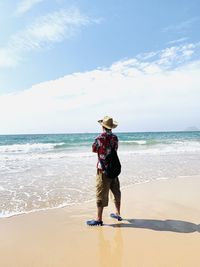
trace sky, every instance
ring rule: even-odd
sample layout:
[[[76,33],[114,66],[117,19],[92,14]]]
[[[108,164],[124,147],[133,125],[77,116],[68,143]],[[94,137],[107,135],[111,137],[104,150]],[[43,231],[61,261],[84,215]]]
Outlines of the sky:
[[[200,24],[200,2],[196,0],[170,0],[166,1],[152,0],[103,0],[99,1],[79,0],[5,0],[0,2],[0,134],[50,133],[99,132],[97,121],[107,115],[111,116],[119,122],[118,131],[180,131],[192,126],[200,127],[200,36],[199,32]]]

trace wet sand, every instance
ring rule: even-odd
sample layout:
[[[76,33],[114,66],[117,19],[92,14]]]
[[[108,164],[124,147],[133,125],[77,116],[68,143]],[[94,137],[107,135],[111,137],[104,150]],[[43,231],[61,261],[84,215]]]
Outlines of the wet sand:
[[[121,223],[109,218],[110,212],[113,212],[114,204],[110,201],[109,207],[105,209],[104,216],[104,227],[88,227],[85,223],[86,220],[95,218],[96,209],[95,206],[95,201],[81,205],[39,212],[0,219],[0,266],[5,267],[46,267],[97,266],[101,267],[108,266],[127,267],[131,266],[142,267],[172,267],[179,266],[183,267],[200,266],[200,256],[199,252],[200,244],[200,196],[199,192],[200,184],[200,176],[193,177],[184,177],[168,180],[160,180],[155,182],[135,185],[122,190],[122,216],[124,219]]]

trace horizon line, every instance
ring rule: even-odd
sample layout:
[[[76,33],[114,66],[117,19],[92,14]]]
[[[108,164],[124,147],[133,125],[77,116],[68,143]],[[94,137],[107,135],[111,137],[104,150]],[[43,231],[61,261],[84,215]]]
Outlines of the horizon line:
[[[25,135],[61,135],[78,134],[97,134],[102,131],[98,131],[100,132],[66,132],[48,133],[10,133],[0,134],[0,136],[4,136]],[[119,134],[128,133],[162,133],[179,132],[200,132],[200,129],[196,129],[198,130],[176,130],[158,131],[118,131],[120,132],[115,131],[115,133]]]

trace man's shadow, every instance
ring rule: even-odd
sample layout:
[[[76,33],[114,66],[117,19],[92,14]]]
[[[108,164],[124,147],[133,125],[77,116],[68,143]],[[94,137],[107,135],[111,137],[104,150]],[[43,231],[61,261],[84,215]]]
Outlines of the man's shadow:
[[[110,226],[124,228],[122,227],[129,228],[140,228],[149,229],[157,231],[167,231],[181,233],[187,233],[200,232],[200,224],[195,224],[190,222],[178,220],[169,220],[171,219],[165,220],[160,220],[142,219],[124,219],[119,223],[110,225]]]

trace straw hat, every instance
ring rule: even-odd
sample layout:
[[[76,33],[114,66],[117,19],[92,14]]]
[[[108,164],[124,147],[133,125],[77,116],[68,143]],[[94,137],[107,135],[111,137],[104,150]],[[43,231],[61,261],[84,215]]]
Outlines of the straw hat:
[[[114,119],[108,116],[105,116],[102,120],[98,120],[98,124],[99,123],[104,127],[108,129],[112,129],[117,127],[118,125],[119,124],[115,121],[112,120]]]

